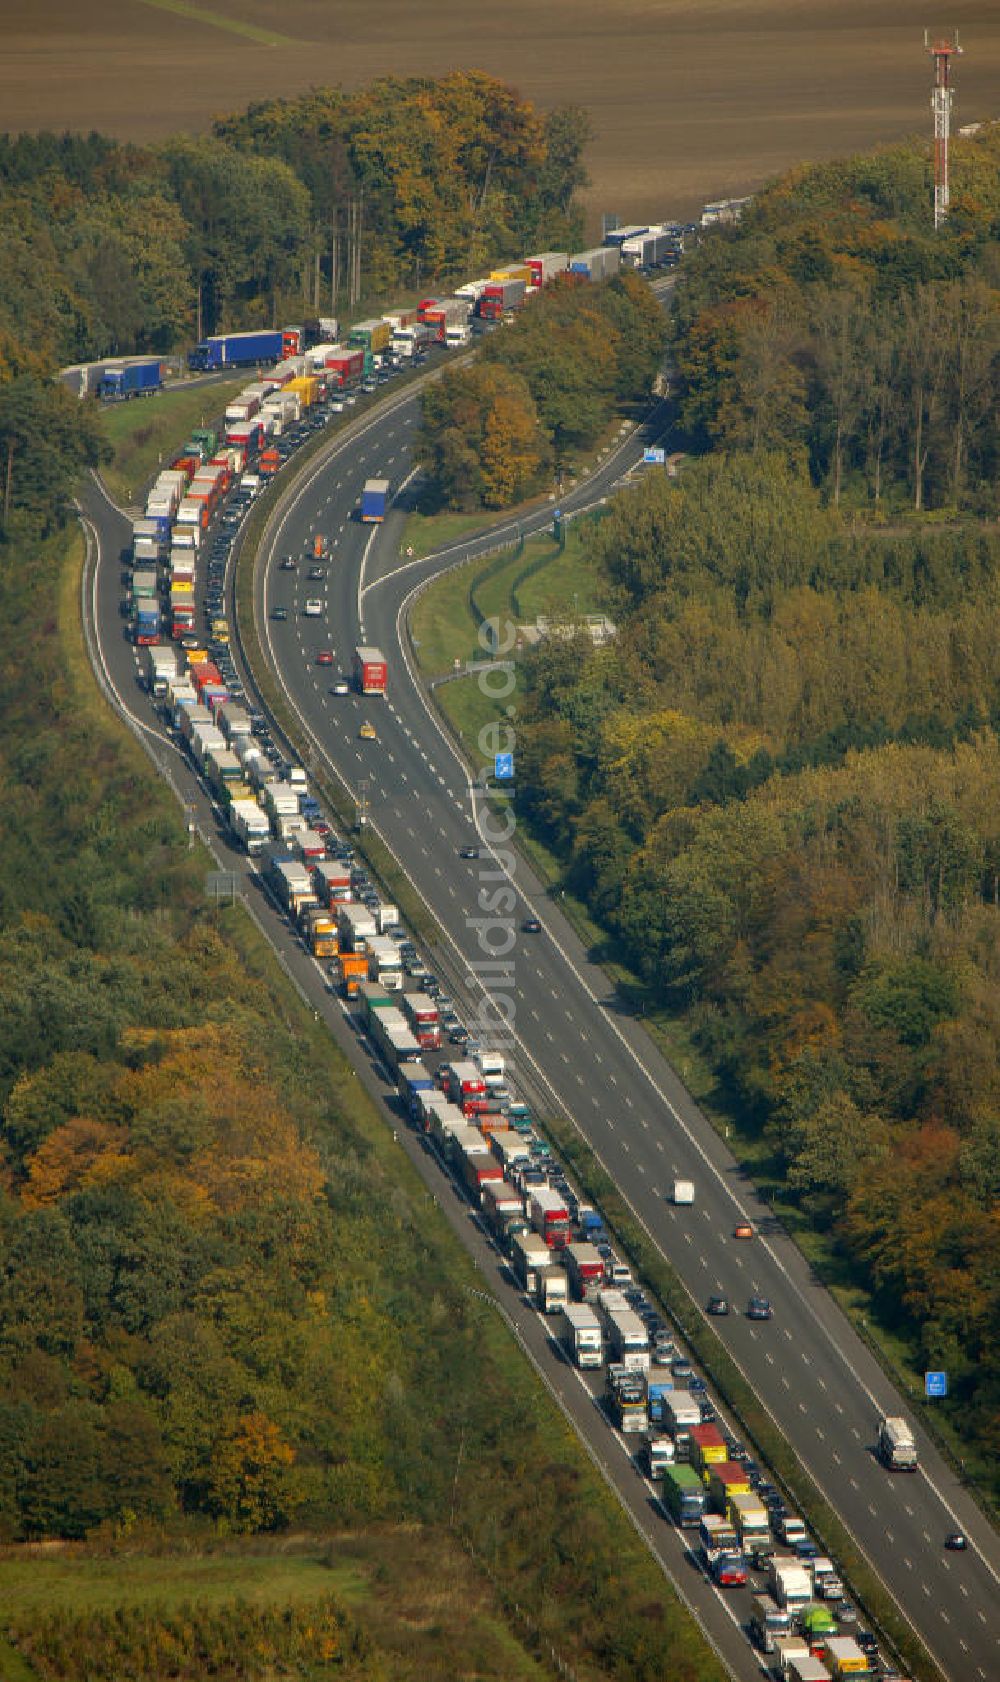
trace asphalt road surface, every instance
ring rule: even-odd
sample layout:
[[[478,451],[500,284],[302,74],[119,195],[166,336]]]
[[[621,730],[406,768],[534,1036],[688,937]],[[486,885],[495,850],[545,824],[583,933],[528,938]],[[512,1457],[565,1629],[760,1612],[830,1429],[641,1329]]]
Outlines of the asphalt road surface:
[[[918,1431],[922,1467],[917,1477],[891,1476],[876,1464],[871,1451],[879,1413],[911,1413],[736,1165],[670,1067],[627,1014],[527,865],[504,836],[483,840],[489,820],[465,758],[456,753],[415,673],[404,625],[407,602],[425,580],[497,539],[472,541],[418,563],[399,558],[401,511],[374,529],[358,523],[357,506],[365,477],[389,477],[395,496],[410,480],[417,397],[405,391],[347,429],[285,499],[260,550],[256,596],[262,642],[314,755],[366,806],[368,820],[398,859],[441,925],[434,961],[467,1022],[488,999],[514,1021],[512,1058],[521,1084],[543,1111],[567,1115],[591,1144],[646,1228],[701,1303],[719,1289],[739,1307],[754,1293],[771,1298],[775,1320],[754,1324],[739,1312],[717,1325],[735,1359],[949,1678],[1000,1678],[996,1536],[929,1441]],[[215,831],[214,814],[138,689],[134,654],[118,614],[118,552],[128,541],[128,526],[94,490],[85,499],[101,554],[87,602],[105,674],[227,868],[237,870],[283,956],[357,1053],[339,1011],[324,994],[318,973],[262,896],[255,874]],[[566,515],[604,496],[633,469],[647,443],[665,438],[669,411],[660,403],[640,431],[625,438],[594,480],[560,499]],[[691,1572],[683,1587],[733,1670],[742,1676],[756,1668],[721,1596]],[[389,697],[385,702],[329,693],[361,640],[381,646],[389,660]],[[587,1441],[607,1460],[608,1434],[571,1369],[560,1380]],[[494,661],[481,678],[496,701],[497,727],[512,726],[502,663]],[[333,541],[321,579],[309,579],[311,541],[317,531]],[[674,1210],[666,1196],[675,1176],[695,1181],[695,1205]],[[653,1527],[657,1547],[684,1561],[684,1541],[659,1519]],[[653,1517],[633,1471],[626,1478],[632,1512],[649,1526]],[[960,1527],[973,1544],[964,1556],[944,1553],[943,1536]],[[552,506],[519,522],[524,532],[551,522]],[[744,1216],[754,1223],[754,1240],[736,1241],[733,1227]],[[475,1228],[458,1204],[454,1221],[468,1241]],[[461,860],[458,849],[473,842],[483,848],[479,860]],[[357,735],[365,718],[376,724],[376,742]],[[539,917],[541,934],[520,931],[526,915]],[[321,648],[334,653],[334,668],[315,663]],[[306,599],[320,600],[319,617],[304,615]],[[297,557],[294,573],[279,568],[283,554]],[[494,964],[483,946],[510,949]],[[289,611],[284,622],[271,617],[278,604]]]
[[[257,601],[262,642],[313,751],[366,808],[367,820],[400,862],[442,929],[438,960],[450,990],[469,1008],[499,994],[512,1001],[519,1078],[546,1111],[569,1116],[593,1147],[643,1224],[700,1302],[718,1289],[740,1306],[756,1293],[772,1300],[774,1321],[754,1324],[739,1312],[718,1326],[736,1361],[948,1677],[993,1682],[1000,1674],[1000,1579],[996,1536],[927,1437],[917,1429],[921,1463],[917,1477],[890,1475],[873,1458],[876,1423],[881,1413],[912,1413],[750,1184],[664,1058],[620,1007],[609,979],[591,963],[575,934],[476,795],[480,756],[459,756],[417,679],[405,629],[406,606],[422,582],[488,545],[479,539],[418,563],[399,559],[400,512],[376,528],[360,525],[356,507],[366,477],[389,477],[394,494],[409,483],[417,398],[410,396],[373,416],[305,478],[270,525],[259,555]],[[605,494],[635,465],[645,444],[662,439],[670,418],[664,405],[655,406],[644,429],[627,439],[593,481],[560,499],[564,514]],[[360,641],[380,646],[389,660],[389,697],[384,701],[329,693]],[[480,677],[496,700],[497,726],[512,726],[502,663]],[[332,539],[333,554],[321,580],[309,580],[306,553],[316,532]],[[674,1210],[666,1196],[676,1175],[696,1182],[695,1207]],[[971,1537],[967,1555],[948,1555],[942,1541],[955,1528]],[[551,523],[551,505],[519,523],[523,531]],[[735,1224],[745,1216],[757,1233],[750,1243],[734,1239]],[[483,858],[463,861],[458,849],[485,839]],[[542,921],[540,936],[520,932],[528,914]],[[376,724],[376,742],[358,737],[364,719]],[[334,670],[315,664],[320,648],[333,652]],[[283,554],[300,559],[295,573],[278,569]],[[322,603],[318,618],[303,614],[309,596]],[[491,971],[488,952],[508,946],[501,963]],[[272,619],[275,605],[287,607],[287,621]],[[500,906],[488,928],[483,906]]]

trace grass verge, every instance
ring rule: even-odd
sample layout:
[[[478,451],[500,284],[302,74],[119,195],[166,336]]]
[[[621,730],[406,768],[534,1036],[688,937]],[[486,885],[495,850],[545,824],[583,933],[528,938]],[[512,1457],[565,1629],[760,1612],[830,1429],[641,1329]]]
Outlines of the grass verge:
[[[139,501],[148,482],[156,475],[165,460],[181,447],[193,429],[214,422],[234,395],[246,385],[251,375],[245,369],[239,378],[192,389],[183,385],[158,392],[154,397],[110,404],[100,410],[101,431],[115,453],[112,461],[103,471],[104,482],[115,501],[123,506]]]

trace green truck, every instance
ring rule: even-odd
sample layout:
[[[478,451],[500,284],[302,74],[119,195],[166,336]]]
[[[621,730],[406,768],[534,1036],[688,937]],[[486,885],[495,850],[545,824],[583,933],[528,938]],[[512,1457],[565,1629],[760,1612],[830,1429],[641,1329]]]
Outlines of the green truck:
[[[676,1524],[682,1528],[697,1527],[705,1511],[706,1499],[705,1487],[694,1468],[685,1464],[664,1467],[662,1492],[664,1504]]]

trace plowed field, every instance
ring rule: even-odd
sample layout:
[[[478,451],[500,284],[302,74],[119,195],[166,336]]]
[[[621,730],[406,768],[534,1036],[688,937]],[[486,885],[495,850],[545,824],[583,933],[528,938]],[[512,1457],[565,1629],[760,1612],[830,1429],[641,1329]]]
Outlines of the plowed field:
[[[139,140],[205,127],[213,114],[318,84],[358,85],[379,73],[438,73],[454,67],[479,67],[509,80],[542,107],[569,100],[589,108],[597,131],[589,154],[591,211],[613,210],[623,217],[691,212],[706,198],[743,192],[797,159],[818,159],[929,128],[930,65],[921,42],[924,25],[960,28],[966,53],[957,70],[956,124],[1000,114],[1000,7],[990,0],[792,0],[463,0],[213,0],[206,6],[175,0],[3,0],[4,49],[0,59],[0,108],[7,128],[95,128]]]

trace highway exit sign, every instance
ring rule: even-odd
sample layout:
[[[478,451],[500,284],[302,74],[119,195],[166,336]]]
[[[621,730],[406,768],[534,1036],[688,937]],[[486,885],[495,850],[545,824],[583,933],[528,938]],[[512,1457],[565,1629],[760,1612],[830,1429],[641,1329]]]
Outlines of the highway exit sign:
[[[943,1398],[947,1396],[947,1373],[943,1371],[927,1371],[925,1375],[925,1394],[927,1398]]]
[[[507,752],[496,754],[494,775],[496,780],[511,780],[514,775],[513,753]]]

